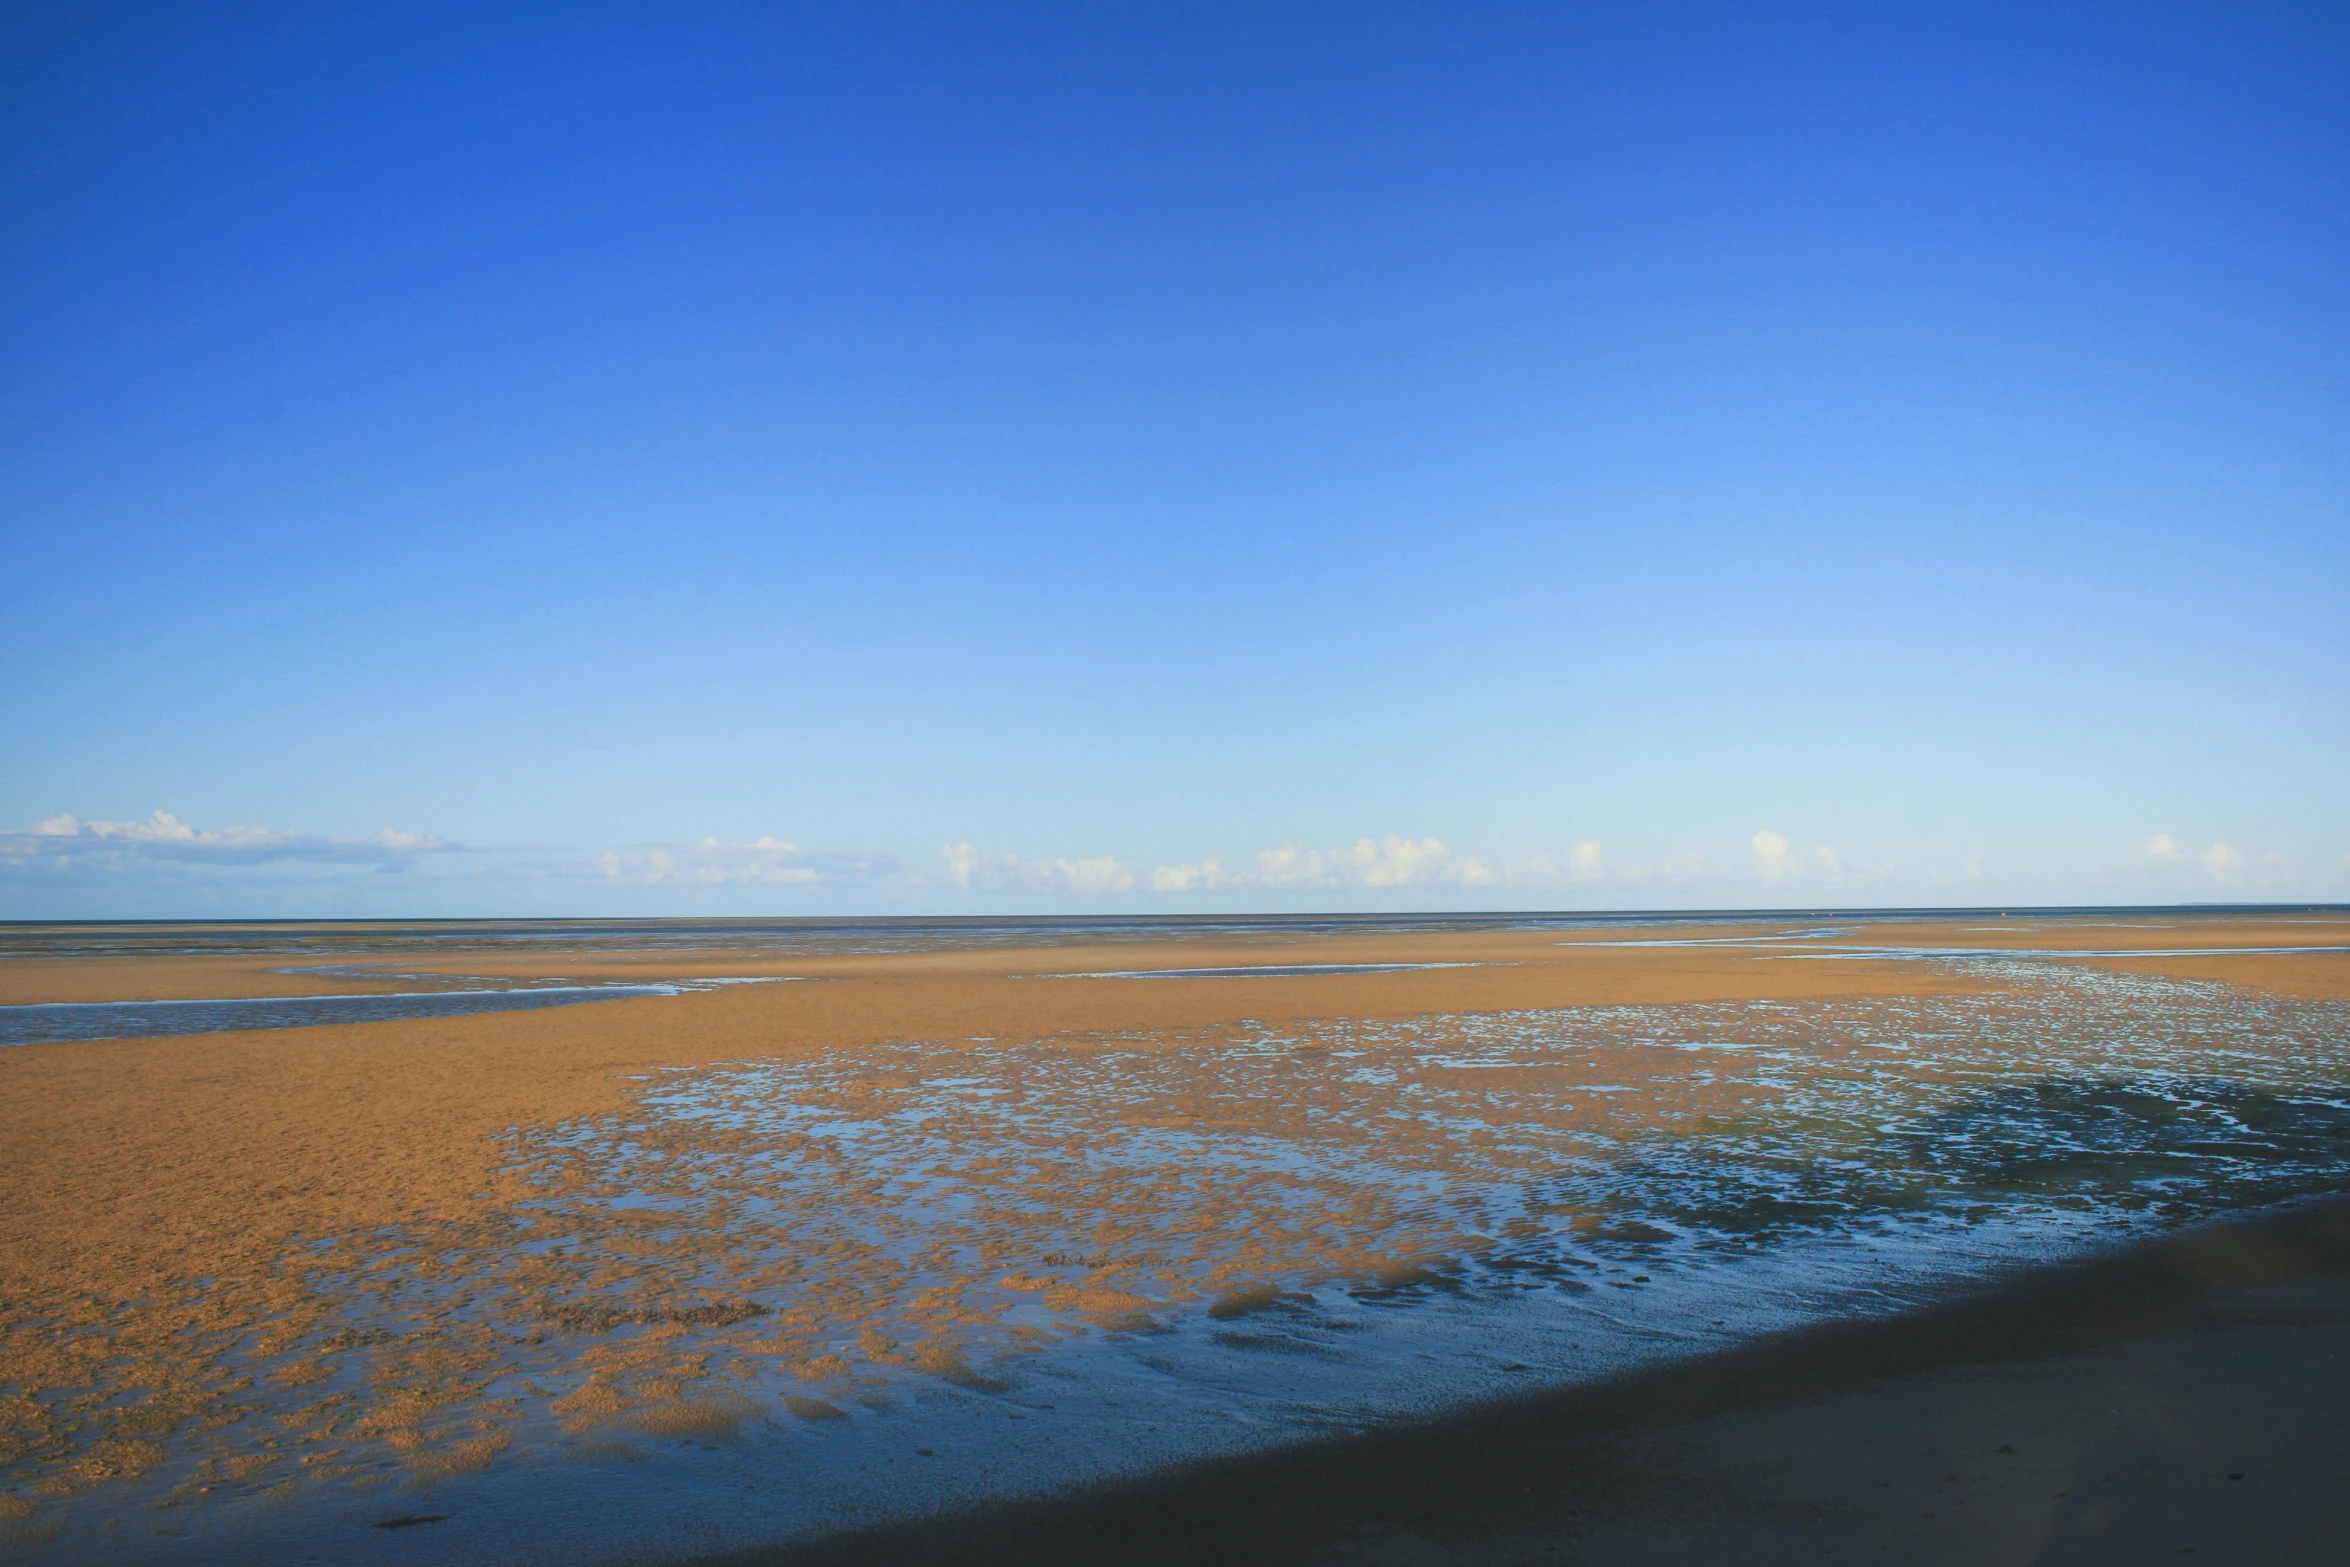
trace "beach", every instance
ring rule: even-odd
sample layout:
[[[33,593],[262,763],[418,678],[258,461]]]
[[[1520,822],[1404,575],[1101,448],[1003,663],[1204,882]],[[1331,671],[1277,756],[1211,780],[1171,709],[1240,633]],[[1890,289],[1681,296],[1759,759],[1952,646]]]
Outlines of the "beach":
[[[840,1567],[887,1561],[994,1564],[1246,1562],[1340,1564],[1575,1562],[1610,1567],[1669,1563],[1867,1561],[1973,1564],[2196,1562],[2314,1564],[2336,1561],[2350,1518],[2350,1203],[2332,1202],[2154,1243],[2084,1264],[2038,1270],[1946,1304],[1891,1319],[1829,1326],[1607,1383],[1500,1403],[1402,1431],[1218,1465],[1102,1493],[780,1552],[712,1557],[708,1567]]]
[[[1429,1415],[1487,1404],[1532,1378],[1573,1428],[1615,1431],[1572,1509],[1521,1518],[1475,1487],[1383,1512],[1325,1474],[1276,1486],[1322,1503],[1165,1502],[1183,1512],[1293,1518],[1248,1550],[1347,1560],[1485,1559],[1496,1529],[1593,1560],[1707,1559],[1724,1537],[1654,1528],[1704,1495],[1740,1541],[1799,1516],[1827,1550],[1909,1539],[1851,1495],[1841,1459],[1816,1472],[1768,1454],[1892,1449],[1869,1432],[1913,1429],[1952,1366],[2035,1365],[1965,1385],[2062,1392],[2044,1426],[2169,1344],[2209,1408],[2335,1346],[2330,1244],[2294,1242],[2319,1320],[2278,1327],[2217,1283],[2149,1336],[2097,1338],[2095,1288],[2079,1286],[2074,1340],[1999,1337],[1940,1294],[2182,1225],[2338,1192],[2342,1144],[2327,1104],[2350,979],[2350,918],[2318,914],[1459,923],[696,932],[372,927],[231,931],[209,945],[132,929],[20,940],[0,970],[0,1005],[632,983],[711,988],[499,1014],[22,1045],[0,1051],[8,1162],[0,1261],[8,1371],[1,1523],[14,1547],[60,1561],[212,1556],[338,1537],[389,1560],[425,1523],[443,1559],[521,1560],[547,1513],[625,1473],[640,1496],[787,1482],[775,1497],[729,1504],[696,1549],[796,1542],[1210,1462],[1228,1487],[1374,1449],[1426,1469]],[[571,1529],[562,1559],[642,1559],[679,1533],[655,1501]],[[2131,1132],[2020,1184],[1966,1148],[2023,1148],[2123,1115]],[[1926,1334],[1862,1378],[1805,1333]],[[992,1453],[986,1423],[1047,1415],[1069,1431],[1061,1447]],[[1134,1376],[1186,1390],[1147,1422],[1118,1400]],[[1927,1443],[1913,1466],[1966,1476],[2002,1477]],[[1941,1149],[1890,1186],[1871,1172],[1909,1147]],[[1494,1436],[1442,1441],[1496,1475]],[[942,1479],[881,1470],[929,1446]],[[1722,1391],[1759,1375],[1782,1379],[1767,1399]],[[1536,1360],[1572,1319],[1578,1351]]]

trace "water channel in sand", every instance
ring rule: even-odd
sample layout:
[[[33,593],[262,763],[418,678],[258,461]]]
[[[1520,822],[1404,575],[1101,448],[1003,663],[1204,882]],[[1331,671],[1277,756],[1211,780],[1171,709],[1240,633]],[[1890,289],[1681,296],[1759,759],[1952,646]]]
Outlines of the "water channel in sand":
[[[1828,1315],[1897,1310],[1985,1270],[2336,1189],[2350,1163],[2350,1004],[1984,953],[1922,960],[1986,982],[1976,993],[1571,1008],[877,1044],[774,1058],[746,1037],[739,1060],[655,1074],[626,1111],[510,1130],[505,1173],[527,1192],[499,1226],[313,1238],[302,1263],[306,1306],[281,1324],[218,1344],[214,1391],[142,1427],[140,1388],[93,1364],[89,1391],[58,1401],[55,1443],[21,1450],[0,1493],[27,1499],[18,1542],[60,1561],[584,1561],[777,1538],[1349,1428],[1544,1381],[1569,1381]],[[47,1474],[112,1461],[108,1483],[43,1489]]]
[[[65,1002],[0,1006],[0,1047],[74,1040],[152,1038],[262,1029],[281,1029],[477,1015],[655,996],[674,996],[729,983],[778,983],[778,979],[762,978],[693,980],[664,984],[541,985],[494,989],[461,988],[340,995],[270,996],[106,1002]]]

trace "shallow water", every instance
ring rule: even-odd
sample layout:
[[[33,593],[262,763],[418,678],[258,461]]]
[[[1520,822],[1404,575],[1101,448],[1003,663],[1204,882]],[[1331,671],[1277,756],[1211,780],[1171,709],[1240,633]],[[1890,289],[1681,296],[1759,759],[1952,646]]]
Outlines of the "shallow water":
[[[551,984],[499,989],[453,989],[388,993],[82,1003],[48,1003],[0,1006],[0,1047],[59,1041],[158,1037],[377,1022],[536,1009],[649,996],[673,996],[719,984],[769,981],[716,980],[636,984],[573,985]]]
[[[54,1560],[577,1560],[780,1537],[1374,1423],[1538,1382],[1574,1381],[1820,1317],[1897,1310],[1993,1269],[2339,1189],[2350,1164],[2350,1006],[2000,957],[1937,960],[2009,986],[1977,995],[1584,1009],[1030,1041],[927,1041],[777,1060],[665,1074],[627,1116],[513,1133],[512,1171],[535,1191],[510,1230],[319,1238],[309,1282],[330,1307],[295,1342],[234,1347],[249,1384],[169,1438],[170,1462],[62,1505]],[[402,1514],[443,1520],[394,1532],[368,1527]]]

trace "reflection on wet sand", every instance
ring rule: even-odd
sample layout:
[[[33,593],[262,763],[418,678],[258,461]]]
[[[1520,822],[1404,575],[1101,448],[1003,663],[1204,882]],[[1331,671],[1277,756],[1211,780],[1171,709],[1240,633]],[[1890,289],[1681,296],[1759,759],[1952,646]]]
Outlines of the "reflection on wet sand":
[[[0,1007],[0,1046],[81,1040],[124,1039],[463,1016],[481,1013],[528,1010],[658,995],[676,995],[725,981],[689,981],[662,985],[546,985],[489,989],[450,986],[426,991],[103,1002],[42,1003]]]
[[[521,1521],[550,1466],[663,1461],[664,1485],[693,1487],[697,1455],[781,1418],[800,1430],[795,1483],[887,1509],[910,1504],[867,1474],[876,1433],[922,1429],[933,1388],[995,1407],[1046,1384],[1121,1406],[1139,1458],[1244,1446],[1475,1391],[1412,1370],[1440,1320],[1457,1336],[1504,1306],[1584,1333],[1600,1368],[1674,1321],[1742,1330],[1833,1310],[2029,1245],[2258,1206],[2335,1188],[2350,1151],[2350,1003],[1977,952],[1924,963],[1804,965],[1684,949],[1559,952],[1557,932],[1410,932],[1293,942],[1294,964],[1229,964],[1214,944],[1150,949],[1150,968],[1210,971],[1185,985],[1036,986],[1018,950],[835,955],[830,982],[548,1013],[100,1047],[26,1046],[14,1114],[38,1102],[86,1162],[19,1165],[7,1261],[6,1528],[67,1555],[123,1549],[120,1519],[170,1514],[181,1529],[324,1528],[336,1505],[389,1509],[420,1484]],[[1026,1489],[1119,1460],[1037,1454],[944,1473],[936,1495]],[[145,1089],[147,1142],[98,1157],[109,1098]],[[1838,1290],[1807,1300],[1784,1259],[1841,1245]],[[92,1203],[175,1210],[151,1232],[111,1232]],[[740,1528],[781,1535],[828,1519],[783,1502]],[[213,1108],[226,1102],[262,1127],[229,1158]],[[1423,1326],[1369,1331],[1354,1314],[1414,1305]],[[295,1504],[259,1527],[229,1504],[260,1495]],[[607,954],[573,972],[610,982],[646,960]],[[1219,976],[1213,971],[1330,965],[1358,973]],[[2222,946],[2206,921],[2175,945]],[[2250,923],[2220,935],[2277,945]]]

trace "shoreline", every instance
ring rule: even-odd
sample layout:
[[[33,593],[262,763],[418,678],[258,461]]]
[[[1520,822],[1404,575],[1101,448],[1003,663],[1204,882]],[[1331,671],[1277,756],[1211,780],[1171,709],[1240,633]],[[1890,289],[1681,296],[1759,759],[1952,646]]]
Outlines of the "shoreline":
[[[1219,1561],[1346,1567],[1486,1562],[1786,1562],[1834,1559],[2120,1563],[2176,1557],[2285,1566],[2333,1562],[2350,1523],[2350,1197],[2335,1197],[2021,1272],[1915,1312],[1807,1327],[1732,1350],[1354,1436],[1193,1463],[1146,1478],[789,1544],[709,1555],[641,1557],[644,1567],[845,1567],[913,1560],[953,1567],[1141,1566]]]

